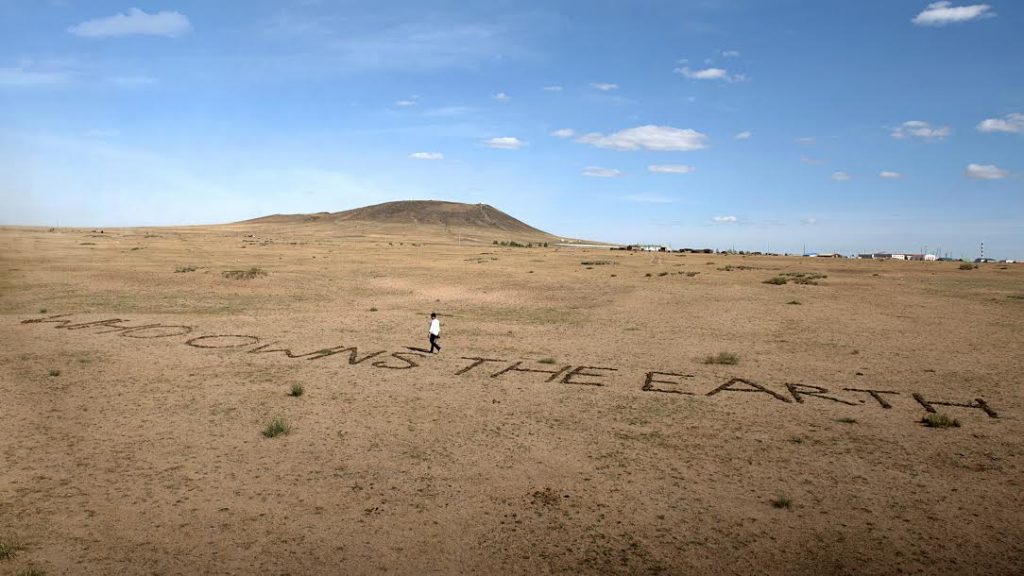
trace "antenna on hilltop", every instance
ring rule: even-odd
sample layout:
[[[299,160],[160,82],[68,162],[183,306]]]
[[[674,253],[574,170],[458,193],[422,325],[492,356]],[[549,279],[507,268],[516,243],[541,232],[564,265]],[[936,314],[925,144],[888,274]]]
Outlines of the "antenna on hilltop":
[[[983,240],[980,244],[980,259],[984,260],[984,243]]]

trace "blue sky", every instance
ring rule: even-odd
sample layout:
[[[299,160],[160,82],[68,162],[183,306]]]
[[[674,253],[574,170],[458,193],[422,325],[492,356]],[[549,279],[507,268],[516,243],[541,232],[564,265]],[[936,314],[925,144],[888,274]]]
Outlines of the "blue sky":
[[[613,241],[780,251],[937,251],[973,258],[984,240],[988,256],[1024,258],[1024,11],[1022,2],[728,0],[485,2],[197,1],[1,0],[0,13],[0,223],[11,224],[114,226],[229,222],[274,213],[337,211],[390,200],[435,199],[489,203],[539,228],[568,236]]]

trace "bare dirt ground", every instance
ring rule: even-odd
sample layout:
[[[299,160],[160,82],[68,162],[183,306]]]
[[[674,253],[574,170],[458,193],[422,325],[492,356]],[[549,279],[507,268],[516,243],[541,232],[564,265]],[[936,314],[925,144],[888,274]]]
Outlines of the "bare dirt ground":
[[[498,247],[485,235],[382,227],[238,225],[206,228],[92,230],[0,228],[0,574],[237,574],[1024,574],[1024,393],[1024,265],[994,265],[963,271],[954,263],[844,261],[714,255],[637,254],[591,249]],[[443,321],[442,354],[425,355],[429,312]],[[762,283],[783,273],[824,273],[817,285]],[[958,428],[925,427],[926,405],[961,422]],[[736,355],[737,364],[707,364],[705,358],[724,352]],[[291,428],[275,438],[263,434],[274,418]]]

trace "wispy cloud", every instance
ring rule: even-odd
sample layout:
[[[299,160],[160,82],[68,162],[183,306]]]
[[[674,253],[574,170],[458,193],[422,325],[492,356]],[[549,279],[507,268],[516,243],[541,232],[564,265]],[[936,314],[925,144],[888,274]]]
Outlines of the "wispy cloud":
[[[814,217],[807,217],[801,219],[801,224],[806,225],[814,225],[818,223],[818,220]]]
[[[484,141],[484,144],[490,148],[508,150],[516,150],[526,146],[527,143],[515,137],[495,137]]]
[[[411,99],[403,99],[395,102],[394,105],[397,107],[407,108],[410,107],[414,107],[418,105],[418,101]]]
[[[951,1],[938,1],[930,4],[911,21],[917,26],[944,26],[949,24],[969,21],[997,16],[991,10],[991,6],[987,4],[980,4],[961,6],[953,6]]]
[[[119,76],[110,78],[110,82],[121,87],[137,87],[155,85],[160,81],[157,78],[149,76],[137,75],[139,76]]]
[[[92,38],[117,37],[131,35],[150,35],[174,38],[188,34],[192,31],[191,23],[185,15],[175,11],[163,11],[150,14],[137,8],[132,8],[126,13],[119,13],[113,16],[88,20],[68,28],[68,32],[76,36]]]
[[[902,174],[897,172],[891,171],[881,171],[879,177],[883,179],[893,180],[897,180],[902,178]]]
[[[973,163],[968,165],[965,170],[965,174],[969,179],[992,180],[1004,179],[1011,175],[1009,171],[999,168],[995,165],[982,165]]]
[[[619,85],[614,83],[598,83],[590,83],[591,87],[600,91],[611,91],[619,89]]]
[[[903,139],[916,138],[931,141],[942,140],[950,135],[951,129],[947,126],[940,126],[932,127],[928,122],[916,120],[905,122],[901,125],[891,130],[891,137],[897,139]]]
[[[737,58],[741,56],[741,53],[737,50],[724,50],[720,53],[723,58]]]
[[[717,223],[735,223],[739,220],[736,216],[732,215],[728,215],[726,216],[719,216],[713,217],[713,221]]]
[[[652,173],[675,174],[685,174],[694,172],[696,170],[693,166],[672,164],[666,164],[662,165],[650,165],[646,168]]]
[[[852,176],[846,172],[840,171],[836,171],[831,175],[831,179],[835,181],[843,182],[852,180]]]
[[[0,69],[0,87],[20,88],[43,87],[54,87],[69,84],[74,80],[75,76],[72,72],[64,70],[41,70],[28,67],[9,67]]]
[[[437,152],[416,152],[409,155],[409,158],[419,160],[436,161],[445,159],[443,153]]]
[[[473,69],[490,60],[515,50],[501,27],[482,24],[447,24],[435,22],[415,22],[369,32],[344,34],[330,30],[323,41],[329,55],[325,59],[345,68],[359,70],[430,70],[454,68]]]
[[[605,135],[598,133],[589,133],[580,137],[575,141],[601,148],[620,150],[636,150],[643,149],[659,151],[689,151],[702,149],[707,147],[707,135],[691,129],[682,129],[669,126],[645,125],[619,131],[613,134]]]
[[[752,132],[750,131],[744,131],[737,133],[734,137],[734,139],[739,140],[746,140],[751,138],[752,136]]]
[[[575,134],[574,130],[569,128],[559,129],[554,131],[549,134],[553,136],[564,139],[573,137]]]
[[[822,159],[811,158],[809,157],[803,156],[800,158],[800,162],[810,165],[820,165],[825,163],[826,161]]]
[[[816,138],[812,136],[807,136],[803,137],[796,138],[795,142],[802,145],[809,146],[816,144]]]
[[[727,69],[712,67],[694,70],[687,66],[683,66],[675,69],[676,73],[680,74],[689,79],[696,80],[719,80],[729,82],[741,82],[747,79],[743,74],[730,74]]]
[[[1024,114],[1018,113],[1011,113],[1002,118],[994,118],[986,119],[978,124],[977,130],[987,133],[997,132],[1014,133],[1024,133]]]
[[[507,103],[512,99],[504,92],[497,92],[492,98],[496,101],[502,103]]]
[[[563,91],[563,87],[559,85],[551,85],[547,86],[543,86],[542,90],[548,92],[559,92]]]
[[[593,166],[587,166],[580,174],[587,177],[608,178],[617,178],[622,176],[622,172],[616,169]]]

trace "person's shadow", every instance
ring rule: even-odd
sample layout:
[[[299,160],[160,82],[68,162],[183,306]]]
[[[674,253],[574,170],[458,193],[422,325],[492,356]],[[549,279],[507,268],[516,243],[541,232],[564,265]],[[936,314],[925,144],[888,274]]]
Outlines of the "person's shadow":
[[[422,348],[417,347],[405,346],[406,349],[411,351],[425,353],[429,354],[430,350]]]

